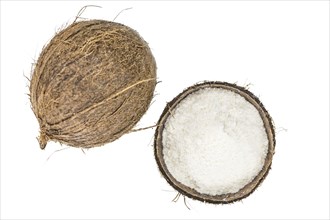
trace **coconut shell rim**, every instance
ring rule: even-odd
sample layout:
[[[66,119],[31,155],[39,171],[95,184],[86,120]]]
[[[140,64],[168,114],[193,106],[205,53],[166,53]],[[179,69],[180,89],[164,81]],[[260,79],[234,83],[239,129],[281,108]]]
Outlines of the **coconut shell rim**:
[[[217,81],[206,81],[192,85],[187,88],[167,103],[158,121],[158,126],[155,132],[154,139],[154,154],[159,170],[168,183],[181,194],[190,198],[203,202],[215,204],[227,204],[242,200],[254,192],[264,180],[268,174],[271,167],[273,156],[275,152],[275,148],[276,142],[273,121],[271,117],[266,109],[259,99],[259,98],[245,88],[232,83]],[[214,196],[198,192],[195,190],[181,183],[174,178],[168,170],[164,161],[162,149],[163,149],[162,138],[162,133],[164,129],[164,124],[171,113],[171,109],[175,108],[181,101],[191,94],[201,89],[205,89],[206,88],[218,88],[230,90],[243,97],[257,109],[263,121],[268,139],[268,150],[263,167],[255,178],[236,193],[231,193]]]

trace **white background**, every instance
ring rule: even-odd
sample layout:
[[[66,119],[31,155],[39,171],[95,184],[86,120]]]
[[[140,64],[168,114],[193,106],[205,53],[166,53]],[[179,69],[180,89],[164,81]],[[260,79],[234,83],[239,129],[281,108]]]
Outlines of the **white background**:
[[[1,3],[1,219],[44,219],[167,218],[195,218],[274,219],[285,218],[312,219],[329,218],[329,1],[274,1],[150,2],[78,2],[40,2],[6,2]],[[182,196],[176,203],[170,201],[177,195],[160,174],[153,156],[153,139],[154,129],[128,134],[116,141],[99,148],[88,150],[85,155],[80,149],[71,148],[52,154],[56,150],[66,148],[58,143],[49,142],[45,151],[40,150],[36,139],[39,129],[28,99],[28,81],[23,75],[30,76],[31,65],[37,58],[42,48],[61,27],[72,22],[81,7],[88,4],[99,5],[103,8],[90,7],[86,10],[82,17],[112,20],[122,9],[134,7],[124,12],[115,20],[136,29],[149,44],[156,59],[158,67],[158,79],[162,82],[157,85],[155,101],[137,127],[149,126],[156,123],[167,102],[188,86],[204,80],[228,81],[248,88],[259,97],[273,118],[276,126],[277,144],[272,169],[265,181],[257,191],[243,201],[228,205],[211,205],[187,199],[190,210],[185,207]]]

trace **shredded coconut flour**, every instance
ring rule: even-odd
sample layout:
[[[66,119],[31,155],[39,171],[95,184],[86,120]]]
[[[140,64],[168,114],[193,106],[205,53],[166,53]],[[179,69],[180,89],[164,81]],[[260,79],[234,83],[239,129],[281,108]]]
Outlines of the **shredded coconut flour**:
[[[163,136],[162,140],[164,161],[168,170],[176,180],[202,194],[216,195],[232,193],[236,193],[255,178],[261,170],[264,164],[267,153],[268,145],[267,134],[261,116],[255,107],[243,97],[229,90],[216,88],[204,88],[194,92],[181,101],[174,109],[171,109],[171,115],[164,125]]]

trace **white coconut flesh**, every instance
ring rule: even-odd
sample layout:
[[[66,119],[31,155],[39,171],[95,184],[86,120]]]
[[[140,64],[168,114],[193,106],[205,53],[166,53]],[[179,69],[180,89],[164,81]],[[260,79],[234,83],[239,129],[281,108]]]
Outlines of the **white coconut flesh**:
[[[188,187],[193,189],[202,194],[207,194],[212,196],[237,192],[252,181],[259,173],[262,169],[264,165],[268,149],[268,140],[266,130],[262,119],[256,107],[240,95],[230,90],[219,88],[204,88],[191,93],[177,104],[165,122],[162,137],[163,152],[164,162],[170,174],[179,182]]]

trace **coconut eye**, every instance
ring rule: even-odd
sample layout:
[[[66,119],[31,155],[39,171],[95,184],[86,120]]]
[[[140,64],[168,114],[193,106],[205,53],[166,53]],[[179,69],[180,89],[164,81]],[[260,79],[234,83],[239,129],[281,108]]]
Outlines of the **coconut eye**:
[[[159,126],[155,134],[155,156],[159,169],[167,181],[171,185],[182,194],[195,199],[211,203],[227,203],[236,201],[246,197],[254,191],[266,176],[270,168],[275,146],[275,137],[271,118],[266,110],[257,97],[243,88],[233,84],[218,82],[206,82],[188,88],[172,100],[164,110],[158,122]]]

